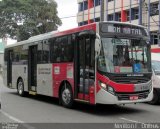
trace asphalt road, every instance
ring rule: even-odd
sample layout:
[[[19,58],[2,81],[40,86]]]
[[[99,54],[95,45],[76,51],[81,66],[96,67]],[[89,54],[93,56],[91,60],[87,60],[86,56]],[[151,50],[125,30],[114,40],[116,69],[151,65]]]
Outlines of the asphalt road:
[[[93,106],[80,103],[76,103],[74,109],[67,109],[63,107],[58,105],[58,100],[50,97],[42,96],[33,96],[21,97],[17,95],[16,90],[6,88],[3,84],[2,78],[0,76],[0,87],[2,103],[2,109],[0,112],[0,122],[6,122],[27,123],[151,123],[160,122],[160,104],[158,105],[150,105],[146,103],[132,104],[128,104],[124,106],[120,105],[116,106],[103,105]]]

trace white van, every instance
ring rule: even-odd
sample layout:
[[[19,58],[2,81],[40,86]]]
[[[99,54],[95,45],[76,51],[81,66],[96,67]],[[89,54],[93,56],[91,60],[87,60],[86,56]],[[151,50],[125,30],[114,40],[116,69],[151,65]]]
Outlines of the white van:
[[[149,103],[154,104],[158,104],[156,103],[160,102],[160,52],[159,54],[157,53],[153,53],[151,54],[152,66],[153,74],[152,79],[153,89],[154,87],[153,95],[154,93],[153,98]]]

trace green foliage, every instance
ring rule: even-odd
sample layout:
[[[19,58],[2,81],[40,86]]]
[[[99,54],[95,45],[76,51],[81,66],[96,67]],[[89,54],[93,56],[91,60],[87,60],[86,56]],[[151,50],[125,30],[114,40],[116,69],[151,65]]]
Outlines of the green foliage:
[[[53,0],[2,0],[0,3],[0,37],[4,37],[7,33],[10,37],[15,38],[17,38],[18,41],[27,39],[31,36],[32,36],[48,32],[52,31],[57,30],[58,26],[62,24],[61,21],[57,15],[57,3]]]

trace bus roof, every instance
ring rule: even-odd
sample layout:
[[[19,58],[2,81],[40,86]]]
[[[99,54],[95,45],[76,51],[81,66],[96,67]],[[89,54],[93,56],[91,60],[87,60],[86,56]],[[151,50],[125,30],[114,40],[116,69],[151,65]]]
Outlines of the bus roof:
[[[129,25],[134,26],[135,26],[146,29],[146,27],[139,25],[129,23],[125,23],[114,21],[105,21],[101,22],[96,22],[82,26],[68,30],[62,31],[61,32],[57,31],[53,31],[48,33],[42,34],[35,36],[30,37],[28,40],[21,41],[11,45],[7,45],[6,48],[8,48],[21,45],[27,44],[40,41],[43,40],[55,37],[64,36],[62,35],[67,35],[82,31],[87,30],[95,30],[96,32],[96,24],[101,23],[117,24]]]

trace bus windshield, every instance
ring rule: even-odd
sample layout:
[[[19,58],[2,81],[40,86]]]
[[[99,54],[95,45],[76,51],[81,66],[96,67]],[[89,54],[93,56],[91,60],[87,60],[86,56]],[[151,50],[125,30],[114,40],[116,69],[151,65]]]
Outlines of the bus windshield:
[[[152,68],[154,71],[156,75],[160,75],[160,61],[152,60]]]
[[[124,39],[126,38],[121,39],[116,37],[112,38],[102,38],[102,46],[101,50],[100,55],[98,58],[98,70],[103,71],[101,72],[118,73],[145,73],[150,71],[150,62],[149,49],[147,48],[147,44],[145,40],[139,39]]]

